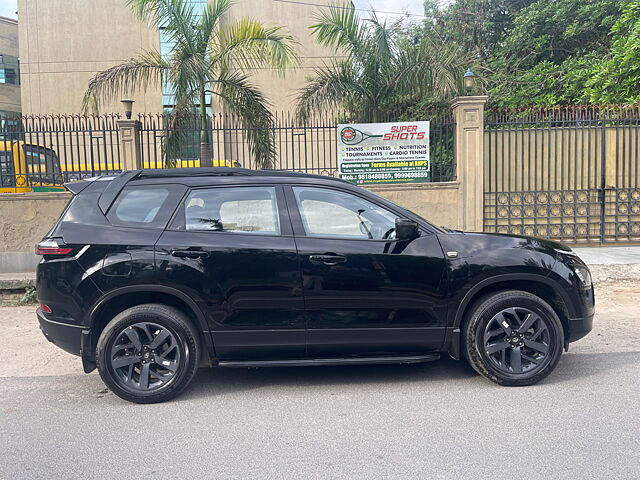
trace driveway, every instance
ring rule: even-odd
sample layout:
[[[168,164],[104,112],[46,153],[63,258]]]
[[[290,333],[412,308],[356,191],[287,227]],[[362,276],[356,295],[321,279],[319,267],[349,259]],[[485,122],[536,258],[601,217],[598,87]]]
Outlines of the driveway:
[[[82,375],[80,361],[47,343],[38,331],[32,307],[0,307],[0,479],[78,478],[165,479],[176,478],[256,479],[297,478],[491,479],[500,478],[640,479],[640,282],[601,283],[597,291],[597,314],[594,331],[564,354],[555,372],[536,387],[502,388],[481,379],[464,363],[445,359],[425,365],[292,368],[288,369],[202,370],[190,391],[168,404],[143,406],[126,403],[107,391],[96,373]]]

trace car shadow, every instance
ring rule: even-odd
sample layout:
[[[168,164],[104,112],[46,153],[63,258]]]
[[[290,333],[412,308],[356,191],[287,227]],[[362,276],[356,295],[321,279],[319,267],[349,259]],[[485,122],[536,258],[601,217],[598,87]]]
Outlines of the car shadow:
[[[415,382],[429,383],[440,382],[454,382],[458,380],[469,380],[478,376],[465,361],[456,361],[443,356],[440,360],[421,364],[320,366],[306,367],[242,368],[223,368],[201,369],[194,380],[193,385],[185,394],[180,396],[177,401],[219,395],[241,391],[278,386],[289,387],[354,385]]]
[[[463,383],[469,381],[485,383],[487,387],[496,386],[481,377],[464,361],[456,361],[444,356],[440,360],[422,364],[297,367],[283,368],[257,368],[245,369],[225,368],[201,369],[194,380],[192,387],[175,401],[183,401],[277,386],[294,388],[310,386],[328,386],[382,384],[420,382],[426,385]],[[628,366],[640,367],[640,352],[614,352],[610,353],[569,353],[562,356],[556,370],[538,386],[553,385],[595,376],[610,375]]]

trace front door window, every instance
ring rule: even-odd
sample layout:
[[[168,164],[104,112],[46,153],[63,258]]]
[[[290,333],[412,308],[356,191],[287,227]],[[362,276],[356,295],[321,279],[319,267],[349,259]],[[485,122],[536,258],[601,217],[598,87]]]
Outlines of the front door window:
[[[380,240],[391,239],[395,238],[395,223],[396,215],[358,196],[330,189],[307,187],[293,187],[306,235],[311,237]]]

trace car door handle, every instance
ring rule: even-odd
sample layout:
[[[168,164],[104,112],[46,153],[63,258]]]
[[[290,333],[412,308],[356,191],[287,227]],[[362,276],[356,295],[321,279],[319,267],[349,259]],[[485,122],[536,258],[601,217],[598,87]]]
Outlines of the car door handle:
[[[332,254],[326,254],[320,255],[316,254],[314,255],[310,255],[309,258],[310,261],[316,263],[322,263],[328,265],[336,265],[341,263],[345,263],[347,261],[346,257],[338,255]]]
[[[205,258],[209,256],[209,252],[201,250],[192,250],[186,249],[188,250],[171,250],[171,255],[175,257],[196,259],[201,258]]]

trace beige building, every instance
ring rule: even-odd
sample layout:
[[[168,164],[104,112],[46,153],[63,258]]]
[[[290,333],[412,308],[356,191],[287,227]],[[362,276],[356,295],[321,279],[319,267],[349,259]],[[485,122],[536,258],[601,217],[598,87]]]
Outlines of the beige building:
[[[0,16],[0,117],[9,116],[21,113],[20,75],[18,37],[18,23],[16,20]]]
[[[22,90],[22,111],[27,114],[78,113],[88,81],[95,74],[149,49],[160,50],[160,32],[150,29],[134,17],[124,0],[18,0],[18,13],[20,24],[20,47]],[[289,70],[285,78],[278,77],[275,72],[265,68],[254,72],[256,83],[270,100],[275,111],[289,111],[293,108],[297,89],[301,87],[314,68],[329,62],[334,53],[318,45],[311,36],[310,27],[319,8],[316,4],[329,4],[331,0],[313,0],[314,5],[276,0],[236,0],[224,21],[228,22],[241,17],[249,17],[269,25],[281,25],[287,28],[299,42],[298,51],[301,60],[299,68]],[[132,96],[135,101],[134,111],[154,113],[162,111],[163,104],[172,103],[159,86]],[[102,108],[102,113],[122,111],[122,107],[115,102]],[[196,8],[207,0],[191,0]]]

